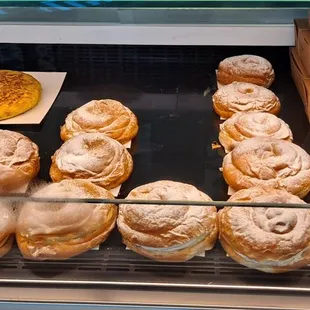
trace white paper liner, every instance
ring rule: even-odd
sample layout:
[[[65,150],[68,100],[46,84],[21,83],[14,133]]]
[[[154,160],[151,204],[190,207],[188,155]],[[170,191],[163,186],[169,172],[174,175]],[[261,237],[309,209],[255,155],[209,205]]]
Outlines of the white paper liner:
[[[205,257],[205,251],[203,252],[195,255],[195,256],[200,257]],[[131,251],[131,249],[129,249],[126,245],[126,250]]]
[[[121,185],[119,185],[119,186],[109,190],[114,196],[115,197],[117,197],[120,191],[121,187]]]
[[[125,148],[129,148],[130,150],[132,142],[133,141],[130,141],[128,142],[123,145]]]
[[[54,102],[61,88],[63,83],[66,76],[66,72],[24,72],[29,74],[39,81],[42,87],[42,91],[40,100],[38,104],[34,107],[28,111],[22,114],[9,119],[0,121],[0,124],[40,124],[43,119],[50,109]]]
[[[229,186],[228,187],[228,193],[226,193],[230,196],[233,195],[236,191],[232,188]]]

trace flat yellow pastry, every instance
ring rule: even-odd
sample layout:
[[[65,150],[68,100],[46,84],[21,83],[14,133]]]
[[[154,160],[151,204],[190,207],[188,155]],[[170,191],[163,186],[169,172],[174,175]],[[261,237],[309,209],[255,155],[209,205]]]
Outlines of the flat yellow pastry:
[[[27,111],[37,105],[40,99],[41,93],[41,85],[35,78],[28,74],[22,72],[7,70],[0,70],[0,120],[8,119],[23,113]]]

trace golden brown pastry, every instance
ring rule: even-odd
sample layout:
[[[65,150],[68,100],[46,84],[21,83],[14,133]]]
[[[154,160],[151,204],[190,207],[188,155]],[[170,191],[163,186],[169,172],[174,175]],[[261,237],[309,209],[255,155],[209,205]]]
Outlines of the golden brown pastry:
[[[217,73],[217,81],[222,85],[226,85],[236,81],[237,82],[246,82],[269,88],[275,78],[275,74],[271,64],[268,60],[259,56],[251,55],[241,55],[237,56],[229,57],[220,62]]]
[[[235,146],[243,140],[255,137],[268,137],[277,139],[284,140],[291,142],[293,138],[292,133],[288,125],[284,121],[272,114],[263,112],[240,112],[235,114],[223,123],[220,126],[219,140],[225,149],[226,152],[229,152],[233,150]]]
[[[300,268],[310,263],[310,211],[306,209],[283,208],[231,207],[226,207],[219,212],[220,242],[227,253],[230,257],[239,263],[250,268],[257,269],[265,272],[274,273],[286,272]],[[253,202],[260,203],[267,202],[283,204],[290,203],[303,204],[304,202],[297,197],[282,190],[277,190],[269,188],[259,188],[255,187],[236,192],[229,200],[239,202]]]
[[[40,167],[40,162],[38,146],[25,136],[16,132],[5,130],[0,130],[0,194],[2,194],[17,191],[23,186],[29,183],[38,174]]]
[[[27,202],[21,209],[18,219],[16,233],[16,237],[19,249],[25,258],[35,260],[60,260],[69,258],[75,256],[91,249],[106,240],[115,225],[117,214],[117,207],[113,204],[65,203],[49,203]],[[113,199],[113,195],[106,190],[93,184],[88,181],[80,180],[65,180],[58,183],[50,184],[44,187],[33,195],[34,197],[51,198],[90,198]]]
[[[101,133],[86,133],[74,137],[66,141],[55,153],[52,157],[52,164],[50,170],[50,176],[54,182],[58,182],[64,179],[85,179],[90,181],[95,184],[107,189],[112,189],[123,183],[130,175],[133,169],[133,164],[132,157],[123,145]]]
[[[89,133],[98,132],[106,134],[107,136],[116,140],[123,144],[127,143],[135,137],[138,131],[138,122],[136,117],[131,110],[116,100],[106,99],[102,100],[94,100],[87,103],[69,114],[66,119],[64,125],[61,129],[61,137],[63,141],[65,141],[81,133]]]
[[[37,105],[40,99],[41,93],[41,84],[35,78],[28,74],[22,72],[7,70],[0,70],[0,120],[8,119],[23,113],[27,111]]]
[[[278,114],[280,110],[281,106],[280,102],[277,96],[271,91],[263,87],[255,85],[250,83],[238,82],[233,83],[222,87],[212,96],[213,103],[213,107],[215,111],[222,119],[226,119],[230,117],[234,114],[238,112],[267,112],[273,114]]]
[[[284,189],[289,192],[300,197],[305,197],[310,190],[310,157],[308,153],[298,146],[287,141],[270,138],[252,138],[240,142],[233,150],[225,156],[223,163],[223,175],[226,181],[233,190],[238,190],[258,186],[264,186],[277,189]]]
[[[16,219],[11,207],[2,205],[0,207],[0,257],[4,256],[5,255],[11,250],[14,239],[16,224]]]
[[[125,204],[119,206],[118,228],[123,237],[123,241],[128,248],[142,255],[158,261],[171,262],[178,262],[188,260],[198,254],[204,253],[204,251],[212,249],[216,241],[218,232],[217,221],[217,211],[215,207],[195,206],[150,205],[141,205]],[[202,201],[212,201],[211,198],[191,185],[170,181],[159,181],[138,187],[131,191],[127,198],[128,199],[163,200]]]

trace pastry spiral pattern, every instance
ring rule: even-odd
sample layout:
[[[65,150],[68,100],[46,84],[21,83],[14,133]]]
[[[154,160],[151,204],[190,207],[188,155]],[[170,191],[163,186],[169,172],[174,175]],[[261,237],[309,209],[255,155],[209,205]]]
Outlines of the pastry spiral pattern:
[[[123,144],[127,143],[135,137],[138,131],[138,124],[137,119],[131,110],[116,100],[105,99],[103,100],[94,100],[87,103],[69,114],[66,119],[64,125],[61,129],[61,137],[63,141],[65,141],[73,137],[82,133],[103,133],[109,137],[114,139]]]
[[[217,79],[220,84],[225,85],[229,84],[233,82],[247,82],[251,83],[268,88],[274,80],[275,74],[271,64],[268,60],[262,57],[253,55],[241,55],[227,58],[220,62],[217,73]]]
[[[52,260],[66,259],[84,252],[103,242],[108,236],[110,232],[115,226],[117,214],[117,207],[113,204],[100,204],[78,203],[65,202],[59,203],[36,203],[26,202],[21,209],[18,219],[16,233],[18,245],[24,257],[35,260],[54,259]],[[33,197],[54,198],[54,197],[67,199],[74,198],[89,198],[114,199],[113,195],[108,191],[85,180],[65,180],[58,183],[48,184],[33,194]]]
[[[29,182],[38,174],[40,167],[39,151],[38,146],[25,136],[16,132],[5,130],[0,130],[0,194],[11,192],[18,189]]]
[[[234,149],[235,146],[243,140],[255,137],[266,137],[284,140],[291,142],[293,138],[292,133],[288,125],[282,120],[274,115],[269,113],[259,112],[240,112],[235,114],[230,118],[220,125],[219,141],[224,147],[226,152],[229,152]]]
[[[131,249],[140,254],[159,261],[184,261],[213,247],[217,237],[218,228],[217,225],[217,212],[215,207],[195,206],[181,205],[177,206],[167,205],[144,205],[124,204],[119,206],[118,226],[123,238],[123,242]],[[149,184],[143,185],[132,190],[126,199],[165,200],[196,201],[212,201],[211,198],[191,185],[170,181],[159,181]]]
[[[238,262],[248,267],[271,273],[285,272],[305,266],[310,262],[310,211],[306,209],[287,208],[241,207],[226,207],[219,212],[220,241],[227,254]],[[270,188],[261,188],[256,187],[236,192],[229,200],[239,202],[269,202],[283,204],[291,203],[300,204],[305,204],[302,200],[295,196],[283,190],[277,190]]]
[[[52,157],[52,164],[50,170],[50,176],[54,182],[58,182],[64,179],[85,179],[95,184],[107,189],[112,189],[123,183],[130,175],[133,169],[133,162],[131,156],[124,146],[115,140],[108,137],[104,134],[98,133],[86,133],[74,137],[66,141],[55,153]]]
[[[310,157],[308,153],[298,146],[287,141],[270,138],[252,138],[240,142],[230,153],[225,156],[223,163],[223,175],[226,181],[234,190],[238,190],[258,186],[266,186],[277,189],[283,189],[302,198],[306,196],[310,189]]]
[[[250,83],[238,82],[233,83],[222,87],[213,95],[213,107],[215,111],[221,118],[226,119],[230,117],[234,114],[238,112],[267,112],[273,114],[277,114],[280,110],[281,105],[279,100],[277,96],[271,91],[263,87],[255,85]]]

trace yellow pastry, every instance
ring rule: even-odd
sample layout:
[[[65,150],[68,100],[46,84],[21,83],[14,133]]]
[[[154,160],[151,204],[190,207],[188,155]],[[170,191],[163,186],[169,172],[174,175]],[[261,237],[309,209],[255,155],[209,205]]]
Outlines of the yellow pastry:
[[[41,85],[35,78],[28,74],[22,72],[6,70],[0,70],[0,120],[8,119],[23,113],[29,110],[38,104],[41,94]]]

